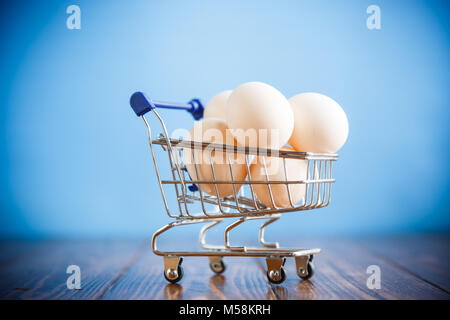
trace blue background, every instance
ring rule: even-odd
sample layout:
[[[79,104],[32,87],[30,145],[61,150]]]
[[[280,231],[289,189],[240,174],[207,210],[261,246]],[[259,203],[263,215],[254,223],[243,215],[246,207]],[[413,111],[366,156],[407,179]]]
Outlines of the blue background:
[[[184,102],[198,96],[205,102],[219,92],[249,81],[263,81],[275,86],[288,97],[301,92],[314,91],[328,95],[340,103],[348,115],[351,132],[335,167],[336,182],[331,206],[306,215],[286,214],[272,232],[296,234],[360,234],[419,232],[450,232],[449,197],[449,30],[449,1],[247,1],[17,1],[1,8],[0,17],[0,111],[0,236],[6,238],[129,236],[149,235],[158,227],[167,222],[149,153],[143,124],[132,112],[128,104],[129,95],[137,89],[146,91],[153,99]],[[169,129],[190,128],[194,122],[187,113],[162,111]],[[81,7],[81,30],[67,30],[66,7],[75,3]],[[368,30],[366,7],[375,3],[381,7],[381,30]]]

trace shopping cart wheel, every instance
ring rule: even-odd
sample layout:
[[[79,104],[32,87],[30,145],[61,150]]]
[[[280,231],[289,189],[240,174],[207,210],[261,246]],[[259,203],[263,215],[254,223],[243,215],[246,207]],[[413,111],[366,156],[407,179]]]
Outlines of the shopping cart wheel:
[[[209,264],[211,269],[214,273],[219,274],[223,273],[226,269],[226,267],[223,261],[222,257],[213,256],[209,257],[210,261],[210,263]]]
[[[166,280],[172,283],[176,283],[181,280],[184,274],[183,269],[181,266],[183,259],[182,257],[178,256],[165,256],[164,259],[164,266],[165,264],[164,272],[164,276]]]
[[[164,276],[166,280],[172,283],[176,283],[181,280],[184,274],[183,268],[180,266],[178,266],[176,274],[175,272],[174,272],[170,269],[164,272]]]
[[[267,271],[266,275],[270,283],[275,284],[280,284],[284,282],[286,278],[286,274],[283,267],[281,267],[281,268],[278,275],[278,271],[270,270],[272,271]]]
[[[275,256],[268,256],[267,258],[266,256],[267,272],[266,274],[269,281],[270,282],[274,284],[278,284],[282,283],[286,279],[286,275],[283,266],[285,262],[285,257]]]
[[[311,278],[314,275],[315,269],[313,262],[310,259],[307,264],[307,270],[308,274],[305,276],[301,276],[299,277],[303,280],[307,280]]]

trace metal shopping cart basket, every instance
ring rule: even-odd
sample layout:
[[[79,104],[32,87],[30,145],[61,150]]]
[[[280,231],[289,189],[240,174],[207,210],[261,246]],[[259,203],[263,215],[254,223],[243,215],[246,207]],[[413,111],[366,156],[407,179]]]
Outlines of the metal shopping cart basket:
[[[150,149],[163,202],[168,215],[174,221],[157,230],[152,237],[152,249],[155,254],[164,257],[164,276],[169,282],[176,283],[183,277],[183,270],[181,266],[184,256],[197,256],[208,257],[211,270],[220,275],[225,269],[223,257],[241,256],[250,257],[265,257],[267,265],[267,277],[270,282],[276,284],[281,283],[287,278],[283,267],[288,256],[295,258],[297,276],[303,279],[310,279],[314,273],[313,259],[314,255],[320,253],[320,249],[280,248],[278,243],[269,243],[264,240],[264,230],[270,224],[278,220],[283,213],[321,208],[329,205],[331,197],[331,187],[335,180],[332,177],[332,163],[337,160],[337,154],[324,154],[234,146],[170,138],[163,120],[155,109],[162,108],[185,110],[191,113],[196,121],[203,117],[203,106],[197,98],[185,104],[170,103],[153,101],[141,92],[135,92],[130,99],[130,105],[135,112],[144,122],[148,134]],[[247,181],[233,180],[233,173],[230,180],[218,180],[214,174],[214,166],[211,161],[212,180],[192,179],[188,173],[182,156],[182,152],[206,152],[211,157],[213,150],[228,150],[235,154],[240,154],[244,159],[247,172]],[[251,159],[263,153],[262,160],[266,157],[278,157],[286,167],[286,161],[306,161],[306,178],[301,180],[288,179],[286,171],[283,180],[270,180],[266,170],[265,179],[252,180],[250,172]],[[204,222],[199,238],[202,251],[160,251],[157,246],[158,236],[175,227]],[[257,219],[265,220],[259,228],[259,247],[239,246],[232,246],[230,240],[230,231],[247,221]],[[225,228],[223,245],[213,245],[206,243],[206,232],[223,221],[233,221]],[[271,190],[278,185],[285,186],[289,197],[289,206],[278,207]],[[167,154],[170,171],[167,180],[159,170],[156,149],[158,145]],[[149,122],[144,115],[151,111],[161,125],[163,132],[153,139]],[[255,195],[254,188],[266,186],[272,206],[263,205]],[[291,194],[293,185],[304,185],[303,197],[299,203],[293,203]],[[219,196],[218,186],[226,184],[233,186],[233,195],[224,197]],[[206,194],[199,186],[214,185],[216,195]],[[168,188],[176,201],[176,210],[169,209]],[[236,185],[243,186],[237,193]],[[194,213],[192,206],[199,211]],[[168,164],[160,163],[161,167]],[[246,190],[250,196],[245,196]],[[228,163],[231,172],[232,166]]]

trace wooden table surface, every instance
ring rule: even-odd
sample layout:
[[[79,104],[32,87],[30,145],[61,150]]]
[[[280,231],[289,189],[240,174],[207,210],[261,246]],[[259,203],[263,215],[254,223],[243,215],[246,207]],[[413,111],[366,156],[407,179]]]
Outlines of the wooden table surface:
[[[449,249],[450,235],[410,235],[412,236],[348,238],[286,239],[280,244],[298,247],[321,247],[323,252],[315,257],[316,272],[312,280],[302,281],[296,276],[292,257],[286,263],[287,279],[282,285],[270,285],[265,277],[266,268],[264,258],[225,258],[227,269],[223,275],[215,275],[210,271],[207,258],[188,257],[183,260],[184,278],[177,284],[168,284],[163,277],[163,259],[150,251],[150,240],[81,240],[13,241],[0,243],[0,299],[248,299],[450,299],[450,253]],[[66,281],[70,275],[66,273],[66,267],[73,264],[81,268],[81,290],[67,290]],[[381,271],[381,289],[375,290],[367,288],[366,281],[369,276],[366,271],[369,265],[378,265]],[[187,243],[186,239],[178,239],[177,243]]]

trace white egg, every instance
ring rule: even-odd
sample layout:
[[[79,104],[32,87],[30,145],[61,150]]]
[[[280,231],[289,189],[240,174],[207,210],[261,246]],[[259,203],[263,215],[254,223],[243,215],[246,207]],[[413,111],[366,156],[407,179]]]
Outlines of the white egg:
[[[265,167],[262,157],[259,156],[254,159],[250,168],[250,177],[252,181],[291,181],[306,180],[307,174],[307,161],[299,159],[285,159],[286,171],[284,167],[284,162],[282,158],[274,157],[265,157]],[[253,184],[253,189],[257,199],[267,207],[273,208],[272,199],[276,207],[281,208],[291,207],[291,201],[293,206],[297,203],[304,197],[306,189],[306,184],[289,184],[289,187],[284,184],[270,184],[270,188],[272,195],[271,199],[268,185],[262,184]],[[282,147],[280,150],[295,151],[288,147]]]
[[[231,151],[227,152],[219,150],[208,150],[183,148],[183,159],[190,176],[194,180],[199,180],[214,181],[223,180],[227,182],[236,181],[245,181],[247,174],[247,170],[244,155],[235,153]],[[214,118],[208,118],[196,122],[189,133],[189,139],[194,141],[224,144],[236,145],[236,141],[229,131],[225,121]],[[229,183],[224,184],[216,184],[219,197],[234,195],[234,191],[237,193],[242,185],[235,184],[235,190],[233,190],[233,185]],[[199,186],[202,191],[215,196],[217,195],[215,185],[213,184],[200,184]],[[232,173],[231,173],[228,160],[230,160]]]
[[[344,111],[338,103],[332,99],[324,95],[317,93],[301,93],[289,99],[294,114],[295,122],[294,129],[291,137],[289,143],[295,150],[300,151],[320,153],[335,153],[343,146],[348,136],[349,129],[347,116]]]
[[[247,82],[234,89],[228,99],[227,108],[227,123],[239,145],[243,146],[260,147],[278,149],[282,146],[287,143],[292,133],[294,125],[293,111],[288,101],[283,94],[273,87],[264,83],[258,82]]]
[[[204,118],[217,118],[226,121],[226,113],[227,101],[232,91],[233,90],[227,90],[218,94],[211,99],[206,106],[204,112]]]

